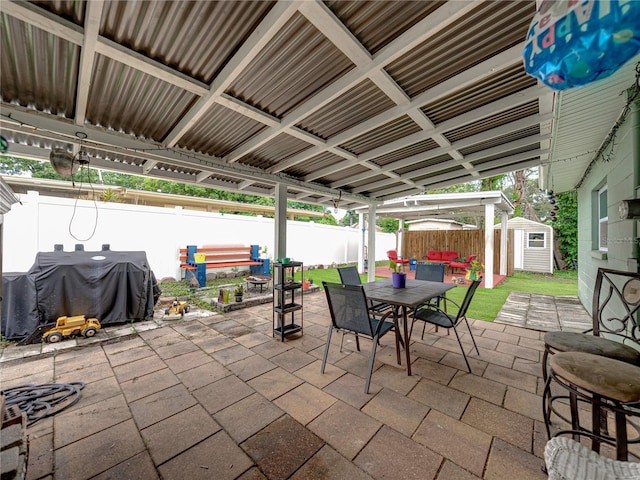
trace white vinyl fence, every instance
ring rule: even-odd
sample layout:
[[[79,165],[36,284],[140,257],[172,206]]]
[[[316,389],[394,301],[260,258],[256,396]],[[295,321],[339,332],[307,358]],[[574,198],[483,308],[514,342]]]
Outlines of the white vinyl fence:
[[[30,269],[38,252],[54,251],[54,244],[62,244],[65,251],[73,251],[76,244],[83,244],[85,251],[99,251],[105,243],[114,251],[145,251],[151,268],[158,279],[168,277],[180,278],[178,250],[189,245],[213,245],[234,244],[267,246],[270,254],[274,254],[274,219],[185,210],[180,207],[165,208],[69,199],[44,196],[34,192],[19,196],[22,204],[15,204],[4,217],[3,256],[3,272],[23,272]],[[308,265],[357,262],[359,241],[362,237],[362,230],[287,220],[287,256]],[[395,248],[395,234],[376,233],[376,260],[386,260],[386,250]]]

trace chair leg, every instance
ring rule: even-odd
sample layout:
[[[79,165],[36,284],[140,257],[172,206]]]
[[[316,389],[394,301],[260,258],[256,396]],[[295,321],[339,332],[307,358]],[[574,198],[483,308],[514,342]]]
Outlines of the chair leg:
[[[550,353],[548,347],[545,347],[545,350],[543,354],[542,361],[542,368],[543,380],[546,382],[548,375],[548,357]]]
[[[423,328],[421,336],[421,339],[424,340],[424,336],[426,328],[426,322],[423,322]],[[436,328],[437,330],[437,325]]]
[[[548,376],[545,382],[545,387],[543,391],[542,398],[542,403],[543,417],[548,440],[551,440],[550,426],[551,404],[550,406],[551,390],[550,384],[551,382],[551,376]]]
[[[401,365],[400,344],[399,338],[400,336],[399,332],[397,328],[394,328],[395,340],[396,351],[397,359],[397,365]]]
[[[369,389],[372,373],[375,357],[377,346],[378,335],[375,335],[373,339],[373,343],[369,361],[367,379],[365,385],[365,394],[369,394]]]
[[[469,373],[473,373],[471,371],[470,365],[467,358],[457,330],[454,325],[453,329],[460,347],[462,354],[468,369]]]
[[[333,326],[331,324],[328,331],[326,345],[324,353],[323,358],[321,369],[321,373],[324,373],[325,368],[329,350],[330,346],[331,337],[332,337]]]
[[[479,351],[472,332],[470,328],[470,326],[466,317],[464,317],[465,322],[469,331],[474,346],[477,354],[479,357]]]

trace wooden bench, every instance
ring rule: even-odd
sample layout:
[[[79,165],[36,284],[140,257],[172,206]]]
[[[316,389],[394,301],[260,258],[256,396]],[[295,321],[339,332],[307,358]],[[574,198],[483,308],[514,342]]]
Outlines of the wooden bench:
[[[252,267],[252,273],[263,273],[264,268],[269,269],[269,260],[259,258],[259,245],[246,246],[242,245],[216,245],[194,246],[190,245],[185,248],[180,248],[179,253],[180,268],[190,271],[196,272],[197,279],[201,287],[205,286],[206,282],[206,269],[214,269],[240,267]],[[204,255],[204,261],[196,261],[198,254]],[[261,266],[258,270],[257,266]]]

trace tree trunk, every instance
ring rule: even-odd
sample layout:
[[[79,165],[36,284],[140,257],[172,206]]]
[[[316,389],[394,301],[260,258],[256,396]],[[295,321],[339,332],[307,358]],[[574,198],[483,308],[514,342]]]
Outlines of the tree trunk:
[[[553,247],[554,259],[555,264],[557,269],[562,270],[566,270],[566,264],[563,260],[560,248],[560,239],[554,236],[554,243]]]
[[[520,170],[515,172],[514,173],[514,190],[515,194],[514,205],[515,209],[520,212],[520,215],[524,215],[523,202],[525,197],[526,181],[525,170]]]

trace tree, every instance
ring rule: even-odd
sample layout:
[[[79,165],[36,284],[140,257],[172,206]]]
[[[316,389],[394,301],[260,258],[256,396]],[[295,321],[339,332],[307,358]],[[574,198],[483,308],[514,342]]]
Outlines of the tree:
[[[572,260],[577,259],[578,249],[577,206],[577,191],[573,191],[562,193],[555,196],[557,207],[556,216],[557,220],[551,224],[554,228],[554,235],[562,258],[571,268],[573,264]]]
[[[214,189],[202,186],[169,181],[148,177],[144,177],[108,171],[99,172],[94,168],[85,169],[68,178],[62,177],[55,172],[50,163],[45,161],[31,160],[10,156],[0,156],[0,173],[10,175],[25,175],[34,178],[40,178],[100,184],[111,186],[125,187],[131,189],[166,193],[196,197],[223,200],[269,206],[273,206],[276,201],[272,198]],[[290,200],[287,204],[289,208],[323,212],[325,207]],[[334,225],[338,224],[333,216],[329,214],[329,218],[324,218],[316,222]],[[225,213],[231,213],[255,216],[254,213],[225,210]],[[314,218],[301,216],[296,218],[301,221],[309,221]],[[115,201],[113,194],[106,194],[111,201]]]
[[[397,233],[399,226],[399,220],[391,218],[378,218],[376,222],[377,226],[381,227],[383,232],[388,233]]]

